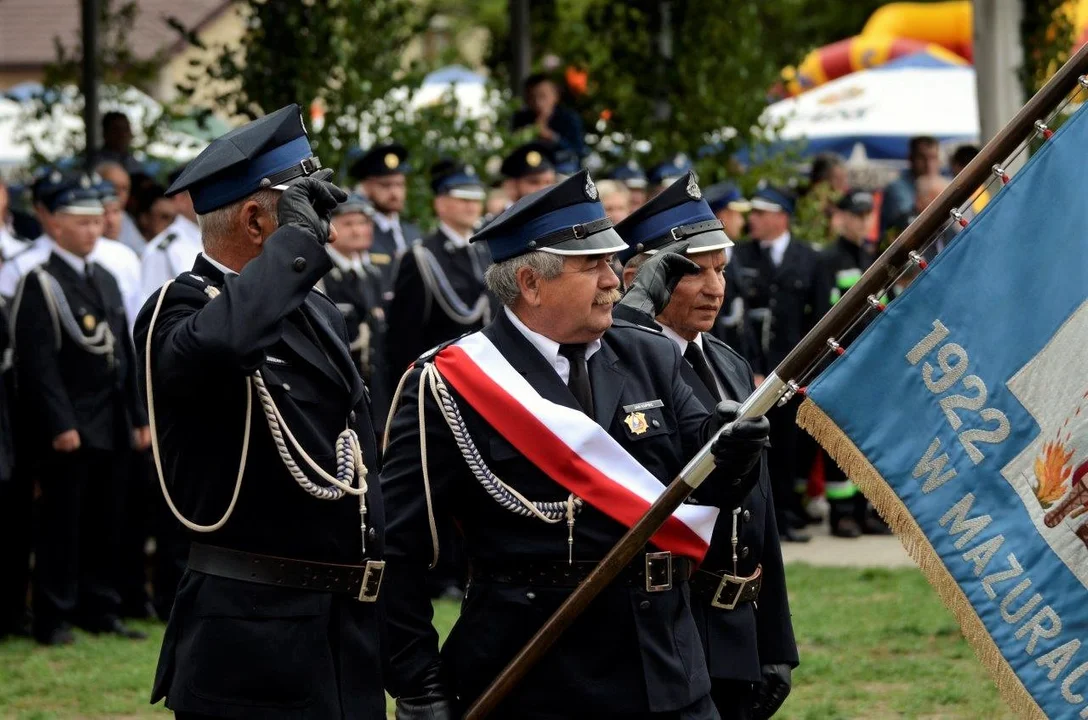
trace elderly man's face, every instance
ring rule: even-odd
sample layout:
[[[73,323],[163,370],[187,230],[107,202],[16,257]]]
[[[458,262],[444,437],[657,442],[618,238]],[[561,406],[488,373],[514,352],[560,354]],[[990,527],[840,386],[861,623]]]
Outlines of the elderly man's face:
[[[602,197],[601,201],[607,215],[613,224],[617,224],[630,215],[631,211],[629,195],[627,193],[615,192]]]
[[[611,266],[612,254],[585,256],[569,256],[564,258],[563,271],[556,278],[540,281],[530,302],[536,306],[537,314],[544,322],[544,334],[556,342],[565,343],[587,343],[599,338],[612,325],[612,306],[621,297],[618,290],[619,280]]]
[[[131,190],[131,181],[128,173],[118,166],[110,166],[101,170],[100,174],[104,180],[110,183],[114,186],[116,192],[122,208],[126,206],[128,202]]]
[[[103,222],[103,236],[109,239],[115,240],[119,239],[121,231],[123,211],[120,201],[108,201],[103,203],[104,212],[102,216]]]
[[[353,212],[337,215],[332,218],[331,223],[337,234],[335,249],[344,254],[361,253],[369,250],[373,241],[373,225],[370,219],[362,212]]]
[[[748,216],[748,223],[751,236],[756,240],[767,241],[773,240],[782,235],[789,227],[789,216],[783,212],[752,209]]]
[[[724,275],[726,260],[724,251],[719,250],[689,255],[689,259],[697,263],[700,269],[698,273],[686,276],[677,284],[664,311],[658,316],[658,320],[689,341],[694,339],[698,333],[711,331],[724,299],[726,285]]]

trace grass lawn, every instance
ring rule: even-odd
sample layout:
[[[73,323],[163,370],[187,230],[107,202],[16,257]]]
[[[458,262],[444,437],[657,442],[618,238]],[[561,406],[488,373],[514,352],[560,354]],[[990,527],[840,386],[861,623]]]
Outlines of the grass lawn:
[[[777,717],[798,720],[825,720],[853,718],[953,718],[998,720],[1014,717],[1002,704],[992,683],[959,633],[958,626],[916,570],[835,569],[793,565],[787,569],[795,624],[803,664],[794,674],[795,690]],[[80,642],[67,648],[43,649],[26,640],[0,642],[0,717],[7,719],[170,717],[160,709],[147,704],[162,626],[145,624],[153,638],[141,643],[80,635]],[[448,628],[457,614],[455,605],[439,607],[438,619]]]

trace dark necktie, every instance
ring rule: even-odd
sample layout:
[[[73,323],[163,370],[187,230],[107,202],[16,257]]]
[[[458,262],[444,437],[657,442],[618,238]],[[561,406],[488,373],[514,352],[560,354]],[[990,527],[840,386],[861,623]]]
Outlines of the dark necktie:
[[[716,401],[719,402],[722,400],[715,378],[702,350],[695,342],[689,342],[684,353],[684,357],[694,370]]]
[[[568,359],[570,367],[567,385],[585,413],[590,417],[594,417],[594,407],[586,357],[586,346],[581,344],[560,345],[559,354]]]

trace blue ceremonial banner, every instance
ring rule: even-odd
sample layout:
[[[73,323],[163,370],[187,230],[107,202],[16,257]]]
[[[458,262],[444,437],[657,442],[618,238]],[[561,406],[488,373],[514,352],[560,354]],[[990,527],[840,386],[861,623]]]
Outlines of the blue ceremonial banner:
[[[1088,118],[1082,108],[1064,125],[971,223],[809,388],[798,418],[872,500],[961,623],[964,632],[1014,710],[1024,717],[1088,718],[1088,528],[1088,144]]]

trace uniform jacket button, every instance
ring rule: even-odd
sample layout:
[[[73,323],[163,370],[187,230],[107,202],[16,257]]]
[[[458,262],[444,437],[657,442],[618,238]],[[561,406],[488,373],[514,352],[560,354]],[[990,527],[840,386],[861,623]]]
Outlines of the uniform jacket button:
[[[642,611],[647,611],[651,608],[651,604],[648,600],[644,600],[639,603],[639,609]]]
[[[535,600],[536,596],[535,592],[529,591],[525,593],[526,598],[531,601],[531,600]]]
[[[372,527],[368,529],[367,535],[369,540],[373,541],[377,539],[378,534],[376,528]]]
[[[349,421],[353,423],[356,422],[356,415],[355,411],[350,411],[349,416]]]
[[[291,387],[289,383],[284,383],[282,387],[283,387],[284,391],[289,392],[291,391]]]
[[[307,262],[305,258],[301,257],[296,257],[292,264],[293,269],[297,272],[303,272],[307,266]]]
[[[743,519],[745,522],[750,521],[751,517],[751,514],[749,510],[745,508],[742,515]]]
[[[750,553],[750,548],[747,546],[745,546],[740,549],[740,558],[747,558]]]

